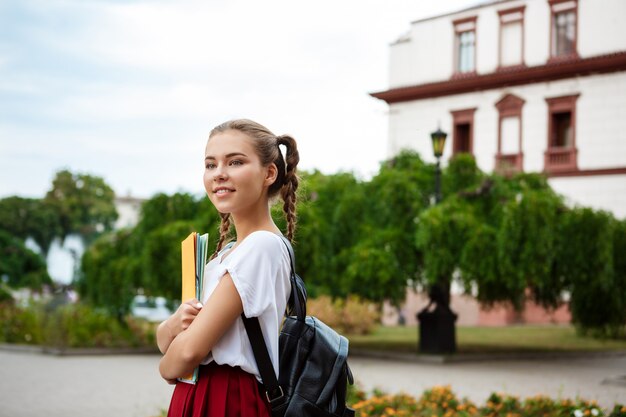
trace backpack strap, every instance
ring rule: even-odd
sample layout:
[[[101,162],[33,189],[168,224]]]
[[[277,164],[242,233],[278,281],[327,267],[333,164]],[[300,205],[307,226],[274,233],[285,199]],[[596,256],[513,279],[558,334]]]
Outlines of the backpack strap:
[[[283,389],[278,383],[263,336],[258,317],[247,318],[243,312],[241,315],[252,349],[265,389],[266,397],[271,406],[276,401],[280,400],[284,395]],[[291,270],[290,277],[291,286],[290,305],[292,302],[299,318],[301,316],[303,321],[306,314],[305,306],[306,300],[299,291],[300,287],[297,284],[295,269],[295,256],[290,242],[286,238],[281,237],[289,252]]]
[[[296,273],[295,262],[295,256],[293,248],[289,240],[282,235],[281,238],[287,249],[289,254],[291,267],[290,276],[291,291],[288,303],[288,310],[295,314],[298,319],[302,322],[304,322],[306,315],[306,302],[307,296],[306,289],[302,280]]]
[[[260,325],[257,317],[249,318],[242,313],[241,316],[247,333],[250,340],[253,352],[266,392],[266,397],[270,405],[284,396],[284,392],[278,383],[264,339]]]

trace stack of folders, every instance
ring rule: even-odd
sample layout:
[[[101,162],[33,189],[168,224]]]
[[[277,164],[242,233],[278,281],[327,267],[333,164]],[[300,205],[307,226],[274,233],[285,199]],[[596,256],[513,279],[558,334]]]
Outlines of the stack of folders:
[[[201,301],[203,294],[202,294],[204,275],[204,269],[207,259],[208,247],[208,234],[200,235],[193,231],[181,244],[182,252],[182,303],[194,298]],[[183,378],[178,378],[179,381],[192,384],[196,384],[198,377],[198,368],[196,367],[193,373]]]

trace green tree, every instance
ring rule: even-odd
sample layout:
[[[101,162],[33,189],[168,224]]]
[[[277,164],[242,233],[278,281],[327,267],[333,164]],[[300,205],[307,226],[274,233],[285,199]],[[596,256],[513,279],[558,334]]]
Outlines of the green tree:
[[[54,208],[44,200],[38,199],[24,198],[16,196],[12,196],[0,200],[0,230],[4,230],[14,236],[24,240],[30,237],[38,244],[42,251],[45,259],[52,242],[55,237],[60,235],[60,226],[58,214]]]
[[[320,294],[329,294],[333,296],[342,296],[342,290],[337,284],[346,267],[343,252],[357,241],[362,215],[363,189],[352,173],[341,173],[333,175],[324,175],[317,171],[309,175],[303,175],[298,212],[299,219],[295,246],[298,256],[298,271],[306,280],[309,291],[313,296]]]
[[[147,295],[164,296],[171,300],[179,300],[181,291],[181,241],[193,231],[210,234],[209,253],[218,239],[219,216],[205,196],[198,199],[189,194],[177,193],[171,196],[159,193],[143,204],[140,221],[135,228],[106,234],[99,238],[87,250],[82,260],[81,275],[77,285],[80,294],[92,304],[109,309],[120,317],[127,312],[134,295],[140,290]]]
[[[39,291],[44,284],[53,284],[47,272],[46,266],[41,256],[26,248],[21,240],[3,231],[0,231],[0,277],[3,281],[6,280],[8,285],[15,288],[27,287]]]
[[[558,226],[560,213],[564,207],[560,198],[550,191],[541,191],[529,190],[519,194],[503,206],[503,219],[497,234],[498,248],[498,256],[501,279],[509,282],[507,287],[510,291],[506,298],[517,308],[521,308],[525,289],[529,289],[534,300],[546,307],[557,307],[561,300],[561,293],[565,285],[554,272],[557,253]]]
[[[417,153],[404,151],[392,159],[383,163],[378,174],[365,186],[365,193],[368,198],[365,206],[367,227],[363,227],[360,240],[370,240],[369,247],[385,246],[395,258],[393,264],[398,265],[399,269],[395,275],[395,285],[403,287],[420,279],[422,260],[422,254],[415,245],[414,236],[418,227],[419,214],[430,204],[431,197],[434,193],[433,187],[434,177],[434,167],[423,162]],[[394,297],[391,302],[398,302],[404,298],[403,293],[400,298]]]
[[[561,261],[558,266],[560,274],[568,279],[571,295],[570,306],[574,322],[578,324],[582,330],[615,337],[623,335],[626,318],[625,300],[626,296],[626,280],[624,274],[624,254],[626,235],[624,221],[618,222],[608,213],[587,208],[577,208],[564,213],[559,257]]]
[[[567,209],[560,197],[549,186],[544,175],[536,174],[519,174],[512,177],[474,173],[469,160],[465,160],[462,167],[454,166],[460,161],[455,158],[444,173],[443,182],[448,192],[441,204],[426,210],[421,214],[416,236],[416,245],[423,254],[424,281],[431,286],[440,285],[447,293],[452,277],[458,277],[467,292],[473,294],[484,306],[506,301],[520,310],[529,298],[547,308],[556,308],[569,298],[573,320],[582,330],[615,337],[624,334],[626,322],[626,264],[622,255],[626,250],[626,225],[609,214],[586,208]],[[469,176],[464,180],[450,178],[449,174]]]
[[[429,288],[438,286],[448,299],[453,275],[455,271],[459,266],[465,244],[473,235],[477,227],[477,220],[470,205],[465,201],[452,195],[439,205],[434,206],[423,212],[419,219],[419,227],[415,235],[415,242],[417,247],[423,254],[423,265],[424,271],[423,278]]]
[[[145,234],[164,226],[171,222],[181,220],[190,220],[204,216],[211,216],[210,211],[205,212],[201,212],[199,205],[199,201],[192,195],[188,193],[176,193],[170,196],[160,192],[142,204],[140,221],[137,226],[137,232]]]
[[[368,181],[359,180],[351,172],[326,175],[316,171],[302,174],[298,206],[298,227],[295,238],[298,268],[312,296],[324,294],[339,297],[354,294],[373,301],[389,300],[397,304],[403,299],[407,285],[421,285],[448,293],[455,278],[484,305],[506,302],[520,309],[528,297],[549,308],[557,307],[569,293],[574,320],[580,327],[616,336],[626,324],[626,256],[626,222],[618,221],[608,214],[587,209],[568,209],[541,174],[520,174],[509,177],[482,173],[471,156],[459,155],[452,159],[443,174],[444,201],[432,207],[434,166],[423,162],[416,153],[404,152],[382,164],[379,173]],[[141,221],[134,230],[103,237],[85,255],[81,292],[98,305],[114,304],[116,312],[125,311],[132,296],[141,288],[148,294],[178,299],[180,295],[180,242],[192,231],[209,232],[211,248],[217,242],[220,217],[207,198],[178,193],[170,196],[161,193],[143,204]],[[281,204],[272,206],[272,215],[279,226],[285,230]]]
[[[81,265],[81,274],[75,285],[82,299],[93,305],[104,308],[121,320],[124,315],[128,313],[131,301],[141,281],[141,260],[132,253],[133,239],[132,231],[125,229],[103,235],[94,241],[83,255]]]
[[[114,222],[118,217],[114,203],[114,192],[105,182],[102,178],[85,174],[74,174],[67,170],[58,171],[53,181],[52,187],[45,197],[44,201],[57,211],[60,225],[60,236],[63,240],[70,233],[77,233],[88,243],[101,232],[111,230]]]
[[[471,154],[465,153],[459,153],[451,158],[448,165],[443,173],[442,180],[442,190],[444,195],[452,195],[469,189],[474,190],[485,179],[485,175],[481,172],[476,163],[475,159]]]

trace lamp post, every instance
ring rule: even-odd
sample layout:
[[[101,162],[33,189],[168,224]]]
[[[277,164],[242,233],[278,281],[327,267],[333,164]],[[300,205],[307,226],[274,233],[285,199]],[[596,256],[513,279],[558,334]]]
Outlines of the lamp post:
[[[419,324],[419,351],[423,353],[433,353],[437,354],[454,353],[456,349],[455,323],[457,316],[449,307],[449,286],[442,282],[438,282],[429,288],[429,295],[430,301],[428,305],[416,314]],[[443,154],[447,134],[439,128],[431,134],[434,155],[436,158],[435,187],[435,204],[440,203],[442,199],[441,192],[441,176],[440,159]]]
[[[443,154],[443,150],[445,145],[447,134],[438,127],[436,131],[431,134],[432,143],[434,156],[436,157],[435,189],[435,203],[437,204],[442,200],[441,193],[441,186],[440,181],[441,174],[440,163],[440,159]]]

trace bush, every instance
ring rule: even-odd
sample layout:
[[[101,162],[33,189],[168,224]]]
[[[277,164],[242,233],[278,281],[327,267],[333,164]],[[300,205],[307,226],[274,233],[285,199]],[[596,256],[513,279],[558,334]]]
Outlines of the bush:
[[[127,317],[121,322],[104,310],[81,304],[66,304],[49,311],[42,305],[33,304],[25,308],[8,303],[0,303],[0,342],[5,343],[43,345],[61,348],[120,347],[155,347],[155,334],[156,330],[155,325],[144,320]]]
[[[475,415],[478,412],[476,406],[470,401],[466,399],[459,400],[451,390],[450,386],[437,386],[424,392],[418,402],[418,409],[421,415],[451,416],[466,417]]]
[[[496,393],[492,393],[484,406],[480,408],[480,415],[488,417],[518,417],[522,415],[522,408],[520,403],[518,397]],[[548,413],[553,409],[547,409]]]
[[[0,303],[0,342],[4,343],[27,344],[37,345],[43,343],[43,336],[41,323],[43,315],[42,310],[36,307],[24,308],[16,306],[11,302]]]
[[[340,299],[333,300],[327,296],[321,296],[315,299],[308,300],[307,305],[307,314],[315,316],[340,333],[353,334],[369,334],[379,322],[380,316],[377,305],[373,303],[361,300],[357,297],[351,296],[344,300]]]
[[[406,394],[398,394],[396,395],[378,395],[366,400],[354,404],[353,407],[360,417],[380,417],[403,416],[417,416],[418,408],[418,404],[414,398]]]
[[[46,344],[60,348],[93,347],[105,348],[112,347],[136,347],[149,345],[154,346],[154,331],[151,325],[142,325],[140,321],[127,319],[121,322],[104,310],[80,304],[70,304],[60,307],[45,320],[45,336]]]
[[[608,417],[626,417],[626,406],[624,406],[620,404],[616,404],[613,409],[611,413]]]

